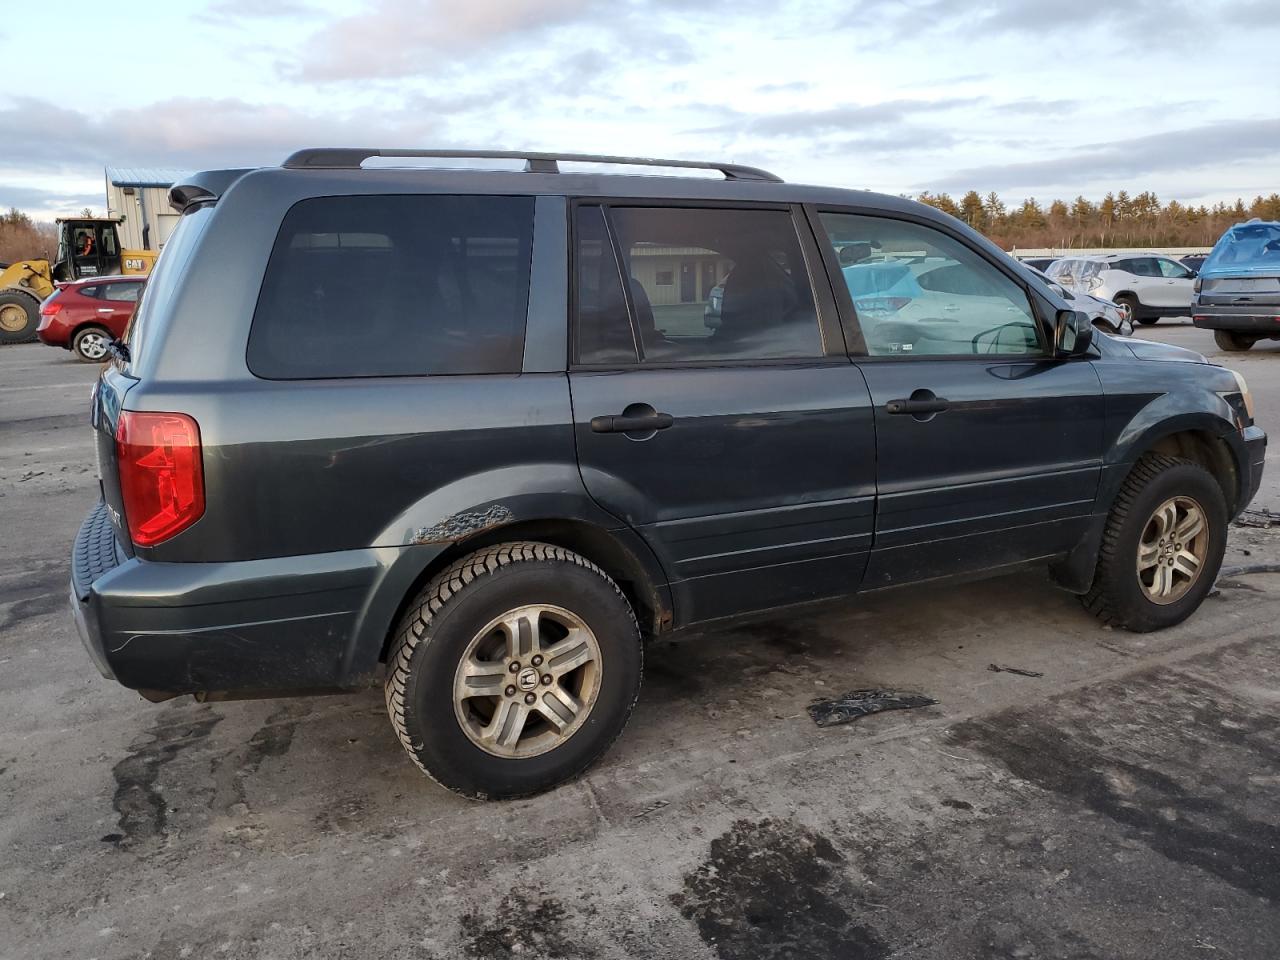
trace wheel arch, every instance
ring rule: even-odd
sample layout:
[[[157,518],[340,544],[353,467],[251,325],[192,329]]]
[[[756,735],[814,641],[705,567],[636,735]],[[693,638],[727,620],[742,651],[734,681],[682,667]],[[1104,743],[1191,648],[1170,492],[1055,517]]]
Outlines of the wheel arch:
[[[366,604],[348,650],[342,674],[352,685],[374,677],[387,655],[404,612],[431,578],[460,558],[483,548],[510,541],[537,541],[572,550],[596,564],[616,582],[634,609],[643,634],[650,637],[670,630],[674,620],[673,601],[666,574],[647,544],[630,528],[609,527],[580,517],[547,516],[525,518],[488,526],[444,543],[401,547],[390,559]]]
[[[1200,411],[1130,426],[1114,444],[1112,454],[1105,465],[1089,530],[1079,544],[1063,559],[1050,565],[1055,583],[1070,592],[1082,593],[1088,590],[1093,578],[1104,528],[1115,497],[1140,459],[1147,453],[1163,454],[1187,459],[1204,467],[1216,480],[1223,492],[1229,518],[1235,516],[1242,502],[1248,478],[1247,456],[1240,436],[1222,414]],[[1226,402],[1214,394],[1214,399],[1230,414]]]
[[[1105,511],[1135,464],[1144,454],[1154,453],[1180,457],[1199,464],[1212,474],[1222,489],[1230,517],[1234,516],[1241,501],[1248,478],[1247,456],[1243,441],[1232,422],[1233,412],[1224,399],[1216,394],[1209,394],[1201,400],[1212,409],[1188,410],[1150,423],[1150,409],[1117,439],[1114,456],[1110,460],[1099,496],[1098,509]]]

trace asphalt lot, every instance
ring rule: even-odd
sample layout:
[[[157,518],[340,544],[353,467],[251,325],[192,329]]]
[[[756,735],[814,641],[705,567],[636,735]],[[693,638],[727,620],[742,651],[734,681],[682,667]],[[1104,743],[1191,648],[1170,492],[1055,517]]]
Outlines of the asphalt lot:
[[[925,958],[1274,958],[1280,949],[1280,576],[1229,579],[1186,625],[1145,637],[1104,629],[1038,574],[880,595],[837,611],[782,620],[651,647],[645,689],[628,733],[589,776],[546,796],[505,804],[470,804],[418,774],[390,731],[379,691],[329,698],[201,705],[184,699],[153,706],[96,674],[65,612],[68,548],[96,493],[85,408],[95,371],[46,346],[0,348],[0,893],[0,958],[248,957]],[[876,685],[924,692],[939,704],[818,730],[804,710],[813,698]],[[1249,378],[1264,427],[1280,437],[1280,343],[1226,359]],[[1280,559],[1280,529],[1234,528],[1227,563]],[[1139,334],[1217,354],[1208,334],[1168,320]],[[1275,453],[1257,506],[1280,510],[1280,454]],[[1043,676],[990,671],[989,664],[1011,665]]]

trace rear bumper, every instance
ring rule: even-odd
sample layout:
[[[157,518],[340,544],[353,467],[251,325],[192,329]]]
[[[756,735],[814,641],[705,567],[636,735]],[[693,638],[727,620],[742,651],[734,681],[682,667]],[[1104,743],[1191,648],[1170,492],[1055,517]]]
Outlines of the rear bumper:
[[[1247,305],[1220,305],[1198,304],[1192,308],[1193,325],[1205,329],[1239,331],[1280,337],[1280,305],[1251,304]]]
[[[300,690],[363,686],[372,679],[380,644],[380,634],[370,655],[357,659],[357,642],[377,586],[383,582],[391,559],[385,551],[368,550],[226,563],[156,563],[125,557],[116,543],[101,503],[82,524],[73,556],[70,600],[77,630],[96,667],[106,677],[134,689],[176,694],[217,691]]]
[[[59,324],[52,324],[46,327],[43,322],[37,329],[37,337],[43,344],[65,348],[70,348],[69,332]]]

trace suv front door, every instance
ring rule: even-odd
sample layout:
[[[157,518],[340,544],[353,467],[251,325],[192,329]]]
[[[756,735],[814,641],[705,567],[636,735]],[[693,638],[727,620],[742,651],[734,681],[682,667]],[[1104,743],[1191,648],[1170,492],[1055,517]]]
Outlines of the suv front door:
[[[848,340],[864,345],[855,358],[871,391],[877,439],[877,502],[875,538],[864,584],[870,588],[990,569],[1066,553],[1084,534],[1094,507],[1103,450],[1103,400],[1099,380],[1088,359],[1054,359],[1046,330],[1022,281],[952,235],[925,223],[832,209],[817,214],[816,230],[829,241],[827,261],[849,329]],[[855,243],[867,243],[876,255],[864,262],[841,266],[834,251]]]
[[[1154,258],[1160,274],[1160,279],[1152,281],[1147,302],[1154,306],[1177,308],[1181,312],[1189,311],[1193,293],[1194,278],[1192,273],[1183,265],[1169,258]]]
[[[815,244],[807,228],[797,231],[797,212],[786,207],[598,204],[577,204],[573,220],[576,287],[573,359],[570,380],[579,462],[586,487],[597,502],[649,541],[670,579],[678,624],[854,592],[859,587],[872,537],[875,483],[873,414],[863,375],[849,361]],[[722,291],[720,308],[708,325],[711,290]],[[703,280],[693,301],[685,271]]]

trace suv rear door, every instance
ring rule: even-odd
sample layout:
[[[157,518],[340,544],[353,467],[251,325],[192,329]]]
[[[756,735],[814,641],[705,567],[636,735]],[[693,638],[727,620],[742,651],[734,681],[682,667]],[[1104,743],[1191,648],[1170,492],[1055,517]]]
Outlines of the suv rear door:
[[[672,584],[677,622],[684,623],[853,592],[861,580],[872,535],[875,478],[873,421],[866,383],[848,357],[812,235],[788,206],[582,202],[573,211],[576,290],[571,387],[579,460],[585,485],[599,504],[640,532],[662,560]]]
[[[872,395],[877,440],[878,488],[875,541],[864,582],[871,587],[984,570],[1067,552],[1085,532],[1099,483],[1103,446],[1103,401],[1099,379],[1087,359],[1055,359],[1033,303],[1019,276],[932,224],[834,207],[815,213],[815,229],[824,239],[827,266],[837,280],[836,296],[851,327],[846,339],[866,344],[856,359]],[[867,288],[869,278],[888,273],[879,264],[918,261],[922,252],[930,263],[947,262],[924,276],[931,289],[909,303],[900,284],[891,298]],[[877,261],[841,266],[834,252],[847,244],[865,244],[877,251]]]

